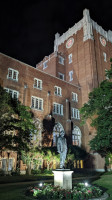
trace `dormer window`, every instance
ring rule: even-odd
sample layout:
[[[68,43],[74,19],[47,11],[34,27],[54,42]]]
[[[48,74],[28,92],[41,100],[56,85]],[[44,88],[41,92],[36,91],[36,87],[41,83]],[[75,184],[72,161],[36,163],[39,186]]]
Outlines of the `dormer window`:
[[[64,58],[61,56],[59,56],[59,63],[63,65],[64,65]]]

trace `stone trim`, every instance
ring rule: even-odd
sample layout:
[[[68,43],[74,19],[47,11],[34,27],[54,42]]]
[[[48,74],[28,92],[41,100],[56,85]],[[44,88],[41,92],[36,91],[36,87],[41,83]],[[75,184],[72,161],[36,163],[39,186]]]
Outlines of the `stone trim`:
[[[110,196],[106,193],[104,193],[101,197],[97,198],[88,199],[91,200],[105,200]]]
[[[79,31],[83,26],[83,19],[81,20],[77,23],[71,28],[69,28],[67,32],[63,33],[63,34],[61,37],[59,33],[56,33],[55,35],[54,48],[54,52],[57,51],[58,51],[58,46],[65,42],[65,40],[66,40],[71,36],[74,34],[76,34],[78,30]]]
[[[67,32],[63,33],[61,37],[59,33],[56,33],[55,35],[54,48],[54,52],[57,51],[58,51],[58,46],[65,42],[65,40],[66,40],[70,37],[77,33],[77,31],[78,31],[82,28],[83,28],[84,38],[83,36],[83,41],[85,41],[89,39],[94,39],[93,34],[93,29],[94,29],[99,33],[107,39],[105,40],[112,42],[112,31],[109,30],[108,32],[106,31],[100,26],[90,18],[89,10],[88,9],[84,9],[83,14],[83,18],[71,28],[69,28]]]
[[[89,10],[85,9],[83,12],[83,32],[84,36],[83,37],[83,41],[85,41],[89,39],[93,39],[92,40],[94,39],[93,34],[93,29],[91,20],[89,12]]]
[[[108,32],[106,31],[99,25],[94,21],[91,19],[93,28],[99,33],[101,33],[99,34],[103,36],[107,39],[105,40],[112,42],[112,31],[108,30]]]

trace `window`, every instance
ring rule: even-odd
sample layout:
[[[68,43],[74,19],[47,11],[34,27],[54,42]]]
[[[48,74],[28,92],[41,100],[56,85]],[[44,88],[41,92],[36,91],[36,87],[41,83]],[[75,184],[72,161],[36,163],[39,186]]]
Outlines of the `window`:
[[[72,100],[76,102],[78,102],[78,95],[76,93],[72,92]]]
[[[79,128],[80,127],[75,126],[72,132],[72,144],[77,146],[81,146],[81,132]]]
[[[72,108],[72,118],[79,119],[80,119],[80,113],[78,109],[74,108]]]
[[[62,89],[60,87],[56,86],[54,87],[55,89],[55,95],[60,96],[62,96]]]
[[[105,52],[103,52],[104,60],[106,63],[107,61],[107,56]]]
[[[15,80],[13,81],[18,81],[18,76],[19,72],[18,71],[11,68],[10,69],[9,67],[8,72],[7,78],[10,79]]]
[[[7,92],[11,95],[12,98],[18,99],[19,95],[19,92],[18,91],[7,88],[4,88],[6,91]]]
[[[69,54],[69,56],[68,54],[69,64],[72,63],[72,54]]]
[[[54,103],[53,106],[53,112],[54,114],[63,115],[63,105],[62,104]]]
[[[32,100],[31,107],[38,110],[43,110],[43,99],[36,97],[32,97]]]
[[[63,74],[59,72],[58,75],[59,73],[59,78],[63,80],[64,80],[64,74]]]
[[[73,70],[69,72],[69,77],[70,77],[69,81],[72,81],[73,79]]]
[[[64,58],[61,56],[59,56],[59,63],[63,65],[64,65]]]
[[[42,80],[34,78],[34,88],[41,89],[42,89]]]
[[[47,68],[48,67],[47,62],[49,61],[45,61],[43,64],[43,69]]]

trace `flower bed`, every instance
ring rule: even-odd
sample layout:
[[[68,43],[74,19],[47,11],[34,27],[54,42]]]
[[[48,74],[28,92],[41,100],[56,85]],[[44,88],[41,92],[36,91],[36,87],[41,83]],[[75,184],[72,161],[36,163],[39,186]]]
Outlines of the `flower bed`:
[[[72,190],[68,190],[62,189],[61,188],[57,186],[53,186],[50,184],[44,184],[43,186],[39,187],[31,187],[27,189],[26,194],[26,195],[30,195],[34,197],[38,200],[51,200],[49,199],[58,200],[88,200],[93,198],[95,199],[102,196],[103,192],[99,187],[93,186],[85,186],[85,184],[84,183],[80,183],[75,186],[74,187]]]

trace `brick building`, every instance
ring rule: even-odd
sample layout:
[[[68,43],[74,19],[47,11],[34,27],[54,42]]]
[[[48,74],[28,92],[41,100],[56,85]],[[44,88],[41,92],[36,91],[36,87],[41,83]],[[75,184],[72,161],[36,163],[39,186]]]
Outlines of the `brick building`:
[[[23,104],[31,107],[35,115],[41,122],[45,119],[54,118],[55,124],[50,142],[48,145],[56,145],[56,135],[63,129],[66,135],[68,143],[75,145],[78,145],[87,150],[90,154],[90,162],[89,168],[94,168],[101,171],[104,169],[104,160],[96,153],[90,152],[90,148],[88,144],[90,140],[94,137],[95,132],[88,122],[82,128],[80,125],[80,116],[79,109],[84,103],[88,101],[88,94],[93,88],[98,86],[101,81],[105,79],[105,69],[110,69],[110,58],[112,54],[112,31],[106,31],[100,26],[90,18],[89,10],[85,9],[83,12],[83,18],[76,24],[61,36],[57,33],[55,36],[54,47],[54,52],[50,55],[45,57],[41,62],[37,64],[35,68],[0,53],[0,81],[4,88],[14,96],[15,95]],[[42,136],[40,130],[40,139]]]

